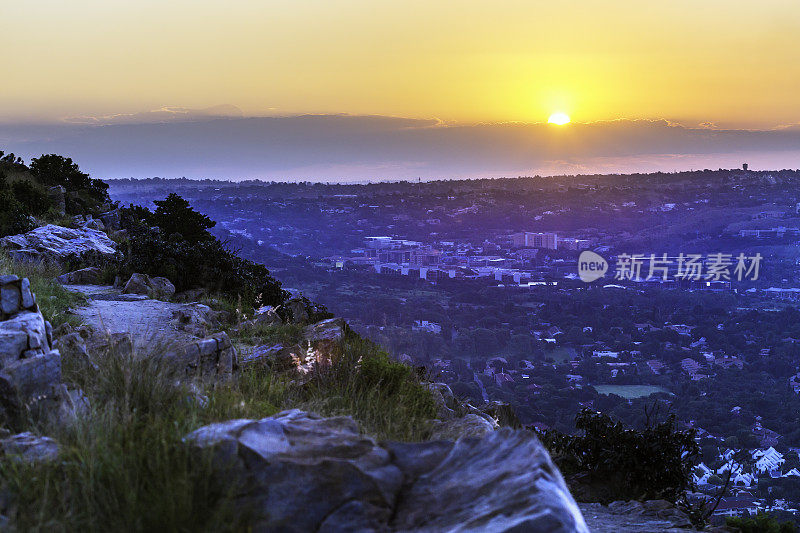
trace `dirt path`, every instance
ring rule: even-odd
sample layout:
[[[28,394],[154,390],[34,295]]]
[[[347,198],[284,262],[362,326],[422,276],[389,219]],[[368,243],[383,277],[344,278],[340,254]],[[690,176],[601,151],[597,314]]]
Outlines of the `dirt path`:
[[[110,333],[130,333],[135,345],[140,347],[156,344],[185,344],[197,338],[177,328],[172,322],[174,312],[185,307],[185,305],[149,299],[140,296],[124,294],[110,286],[80,285],[64,285],[67,290],[83,294],[88,300],[88,305],[75,310],[74,314],[80,317],[84,323],[100,331],[106,331]]]

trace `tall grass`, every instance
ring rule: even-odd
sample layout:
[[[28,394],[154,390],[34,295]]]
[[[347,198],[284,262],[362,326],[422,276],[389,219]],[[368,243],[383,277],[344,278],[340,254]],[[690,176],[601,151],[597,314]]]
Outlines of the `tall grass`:
[[[77,319],[69,313],[69,309],[80,305],[85,302],[85,298],[81,295],[66,290],[55,278],[61,273],[57,266],[49,263],[18,262],[12,260],[6,251],[0,249],[0,275],[13,274],[23,278],[28,278],[31,284],[31,290],[36,295],[36,299],[41,311],[45,317],[55,327],[67,322],[77,324]]]
[[[237,508],[234,497],[237,487],[235,480],[219,478],[210,452],[199,452],[184,445],[182,438],[196,428],[214,422],[236,418],[262,418],[290,408],[300,408],[326,415],[352,415],[359,423],[363,432],[381,439],[422,440],[428,435],[428,420],[436,414],[430,394],[419,384],[412,369],[393,361],[373,344],[349,333],[336,350],[336,363],[304,384],[294,376],[274,374],[264,367],[247,368],[228,381],[206,384],[181,382],[156,351],[149,353],[95,355],[96,370],[79,361],[64,362],[64,379],[84,389],[90,401],[89,411],[70,424],[59,424],[31,415],[19,430],[29,430],[55,438],[62,448],[57,462],[33,465],[0,458],[0,478],[12,500],[12,521],[17,529],[36,531],[229,531],[246,529],[247,509]]]

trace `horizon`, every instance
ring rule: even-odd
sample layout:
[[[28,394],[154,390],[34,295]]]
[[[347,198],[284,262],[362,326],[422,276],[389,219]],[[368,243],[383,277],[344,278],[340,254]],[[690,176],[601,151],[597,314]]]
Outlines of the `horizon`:
[[[201,0],[108,5],[92,0],[64,4],[47,0],[34,5],[9,5],[7,16],[16,23],[3,34],[8,54],[0,101],[0,148],[30,158],[46,153],[64,153],[101,178],[175,177],[301,181],[373,181],[688,170],[694,168],[731,168],[747,161],[753,169],[800,167],[800,109],[796,97],[800,74],[796,27],[800,19],[800,4],[787,0],[767,0],[757,5],[742,0],[645,4],[621,0],[583,2],[576,6],[508,0],[490,5],[474,0],[459,3],[457,11],[447,2],[370,3],[363,0],[303,3]]]

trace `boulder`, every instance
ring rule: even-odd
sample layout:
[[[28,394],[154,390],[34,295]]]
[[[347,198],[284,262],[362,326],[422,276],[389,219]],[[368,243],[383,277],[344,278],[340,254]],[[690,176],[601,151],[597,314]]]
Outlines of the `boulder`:
[[[66,215],[66,203],[65,196],[66,190],[62,185],[58,185],[48,188],[47,194],[56,213],[62,216]]]
[[[498,425],[476,414],[471,413],[458,418],[443,421],[439,421],[434,424],[431,439],[435,440],[448,439],[456,439],[462,437],[469,437],[473,436],[480,437],[492,432],[498,428]]]
[[[306,302],[300,296],[289,300],[276,308],[275,310],[277,314],[285,319],[285,322],[295,324],[305,324],[309,322],[309,314]]]
[[[149,284],[149,276],[144,274],[134,273],[125,284],[122,291],[123,294],[134,294],[147,295],[150,289]]]
[[[168,351],[164,355],[165,361],[179,372],[198,377],[228,378],[238,364],[237,353],[225,331],[214,335]]]
[[[89,255],[95,256],[112,257],[117,254],[116,245],[104,232],[89,228],[70,228],[49,224],[35,229],[27,233],[0,238],[0,247],[7,249],[13,257],[20,259],[35,260],[46,260],[56,262],[69,256],[75,256],[79,258]]]
[[[175,294],[176,290],[175,286],[166,278],[162,277],[152,277],[149,281],[150,290],[148,293],[148,297],[159,300],[167,301]]]
[[[15,461],[32,463],[37,462],[45,462],[54,460],[58,457],[59,449],[57,442],[50,437],[37,436],[29,432],[25,432],[0,439],[0,450],[4,456],[8,457]]]
[[[40,312],[30,289],[30,281],[11,275],[0,276],[0,351],[0,406],[8,415],[32,406],[35,402],[52,397],[56,387],[61,383],[61,357],[59,351],[53,347],[52,328]]]
[[[202,288],[197,288],[193,289],[190,289],[177,294],[174,296],[173,301],[183,303],[197,302],[206,294],[206,290]]]
[[[208,306],[197,303],[188,304],[173,312],[172,316],[173,318],[172,322],[178,329],[199,337],[204,337],[211,333],[215,326],[217,313]]]
[[[117,231],[121,229],[121,212],[119,208],[100,214],[98,217],[103,223],[106,229],[110,231]]]
[[[168,279],[161,277],[150,277],[146,274],[134,273],[128,280],[123,288],[122,293],[127,294],[145,295],[153,299],[168,301],[175,293],[175,287]]]
[[[221,478],[230,482],[237,504],[253,513],[254,531],[516,531],[587,532],[586,525],[550,456],[531,432],[504,429],[479,438],[419,443],[378,443],[360,433],[357,424],[349,417],[322,418],[296,409],[260,420],[232,420],[203,427],[184,437],[188,445],[214,451]]]
[[[63,284],[97,285],[101,284],[100,278],[101,272],[99,268],[95,267],[90,267],[63,274],[57,277],[58,281]]]
[[[300,367],[302,358],[305,354],[300,345],[293,345],[276,344],[272,345],[263,345],[255,347],[250,353],[243,354],[240,360],[240,364],[243,368],[258,365],[264,365],[276,372],[280,372],[296,370]]]
[[[96,368],[96,364],[92,360],[89,353],[85,339],[81,336],[79,332],[71,332],[58,337],[54,342],[54,348],[59,351],[63,360],[76,360],[83,364]]]
[[[308,326],[303,331],[303,336],[304,340],[313,344],[320,341],[326,341],[337,342],[341,340],[344,336],[345,321],[341,318],[330,318]]]

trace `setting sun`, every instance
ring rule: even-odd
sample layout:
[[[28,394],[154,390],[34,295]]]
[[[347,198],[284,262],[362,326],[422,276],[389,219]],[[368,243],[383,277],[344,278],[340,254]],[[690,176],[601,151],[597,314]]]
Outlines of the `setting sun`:
[[[570,117],[564,113],[561,112],[557,112],[550,115],[548,119],[548,123],[558,125],[564,125],[570,122]]]

